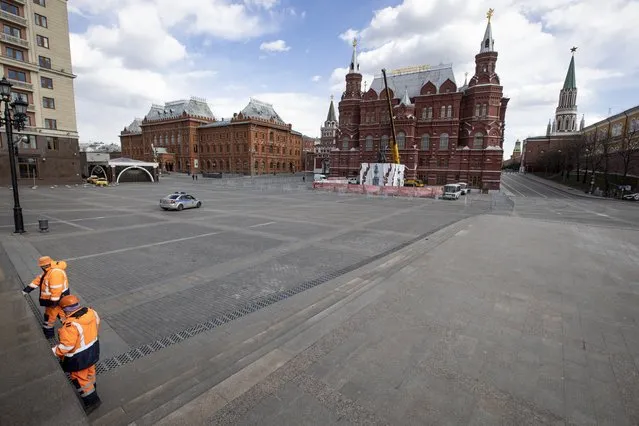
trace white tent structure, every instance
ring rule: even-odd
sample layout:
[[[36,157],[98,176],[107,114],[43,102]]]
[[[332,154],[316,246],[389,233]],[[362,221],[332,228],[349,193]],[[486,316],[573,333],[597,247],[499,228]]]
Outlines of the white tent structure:
[[[111,178],[113,183],[118,183],[125,173],[131,170],[143,170],[149,177],[151,182],[155,182],[159,166],[157,162],[147,162],[123,157],[108,160],[108,166],[111,171]]]

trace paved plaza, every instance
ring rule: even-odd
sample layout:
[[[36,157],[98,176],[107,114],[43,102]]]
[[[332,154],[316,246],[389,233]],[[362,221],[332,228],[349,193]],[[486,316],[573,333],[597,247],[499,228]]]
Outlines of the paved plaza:
[[[104,405],[90,417],[95,424],[362,424],[559,424],[636,424],[639,420],[639,272],[639,205],[587,198],[520,175],[504,175],[504,193],[472,194],[458,201],[387,198],[310,191],[300,178],[222,181],[189,178],[177,174],[154,184],[128,184],[110,188],[76,187],[21,189],[28,234],[12,237],[12,215],[0,216],[4,248],[23,281],[36,274],[35,260],[41,253],[67,260],[72,291],[97,310],[104,320],[99,381]],[[189,191],[202,200],[203,208],[167,213],[157,206],[160,197],[177,190]],[[50,219],[50,233],[37,233],[38,218]],[[10,214],[10,190],[0,200]]]

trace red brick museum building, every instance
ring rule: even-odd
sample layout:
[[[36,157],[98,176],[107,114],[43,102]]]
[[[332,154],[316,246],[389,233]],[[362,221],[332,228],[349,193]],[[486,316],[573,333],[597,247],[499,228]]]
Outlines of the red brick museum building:
[[[457,86],[451,65],[411,67],[393,71],[388,74],[388,84],[392,101],[397,140],[402,163],[407,166],[406,178],[421,178],[428,186],[463,181],[476,188],[499,189],[502,160],[506,110],[509,99],[505,98],[496,69],[498,54],[495,50],[489,11],[488,22],[479,52],[475,57],[475,74],[461,86]],[[367,92],[362,93],[362,75],[359,71],[356,40],[354,41],[352,58],[346,78],[346,85],[339,104],[339,127],[330,156],[330,176],[358,176],[361,162],[376,162],[381,152],[386,154],[386,161],[390,161],[389,141],[391,129],[383,77],[377,75]]]

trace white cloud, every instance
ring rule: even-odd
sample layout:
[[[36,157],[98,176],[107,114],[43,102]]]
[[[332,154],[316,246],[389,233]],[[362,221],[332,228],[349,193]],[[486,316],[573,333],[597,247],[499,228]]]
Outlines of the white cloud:
[[[261,43],[260,48],[260,50],[271,52],[282,52],[289,51],[291,46],[287,46],[285,41],[280,39],[281,40],[277,40],[269,42],[265,42]]]
[[[537,128],[536,134],[543,134],[548,120],[553,115],[570,59],[569,48],[574,45],[581,46],[576,55],[576,74],[579,91],[578,100],[580,113],[600,110],[607,92],[614,90],[612,82],[620,76],[633,80],[635,93],[639,88],[637,74],[639,59],[633,46],[639,45],[639,2],[631,0],[616,0],[603,3],[596,0],[544,0],[533,2],[526,0],[480,0],[470,3],[459,0],[444,0],[428,2],[421,0],[405,0],[399,5],[376,10],[365,28],[347,30],[338,37],[349,42],[355,36],[359,36],[359,63],[362,74],[378,74],[383,67],[392,69],[404,66],[452,62],[458,85],[462,84],[466,70],[472,76],[474,69],[474,55],[478,53],[486,25],[485,12],[490,6],[495,9],[492,24],[495,47],[499,54],[497,69],[506,96],[511,97],[506,118],[506,141],[504,149],[509,156],[516,139],[526,137],[531,128]],[[331,75],[331,90],[343,92],[345,68],[336,68]],[[343,64],[349,59],[344,55]],[[586,122],[592,122],[587,115]],[[449,17],[442,21],[441,16]]]
[[[320,81],[322,77],[320,75],[316,75],[311,78],[311,80],[314,82],[318,82]]]
[[[265,9],[271,9],[279,3],[279,0],[244,0],[244,3],[250,6],[256,6],[261,7]]]

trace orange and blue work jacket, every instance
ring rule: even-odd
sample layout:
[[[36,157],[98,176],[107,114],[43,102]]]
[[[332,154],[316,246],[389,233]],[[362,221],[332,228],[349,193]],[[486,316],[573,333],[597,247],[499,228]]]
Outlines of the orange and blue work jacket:
[[[65,270],[67,266],[66,262],[62,261],[52,262],[52,266],[35,278],[24,290],[27,293],[37,288],[40,289],[39,301],[41,306],[56,306],[59,302],[61,298],[69,294],[68,278]]]
[[[59,338],[59,344],[52,348],[53,353],[61,360],[63,371],[70,372],[80,371],[90,367],[98,362],[100,349],[99,345],[98,334],[100,319],[96,311],[90,308],[83,307],[67,315],[62,327],[58,330]]]

